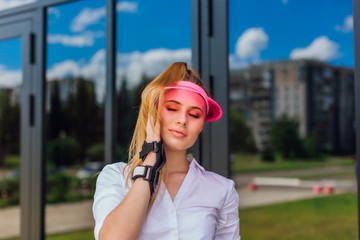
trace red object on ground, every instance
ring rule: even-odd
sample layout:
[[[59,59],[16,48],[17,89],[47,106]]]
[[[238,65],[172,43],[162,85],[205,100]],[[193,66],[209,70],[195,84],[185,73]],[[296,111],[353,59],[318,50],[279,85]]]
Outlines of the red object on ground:
[[[250,182],[248,186],[248,190],[251,191],[255,191],[257,187],[255,184],[256,183]]]
[[[314,192],[312,193],[319,194],[320,194],[322,190],[322,186],[318,184],[315,184],[312,191]]]
[[[326,186],[325,186],[323,191],[325,195],[326,194],[332,194],[334,191],[334,187],[329,185],[328,185]]]

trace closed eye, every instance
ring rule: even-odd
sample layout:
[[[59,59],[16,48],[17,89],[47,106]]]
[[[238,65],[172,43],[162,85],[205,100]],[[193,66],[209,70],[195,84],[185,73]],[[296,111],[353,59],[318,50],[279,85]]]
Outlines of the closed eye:
[[[167,108],[168,111],[176,111],[176,109],[172,108]]]
[[[189,113],[190,116],[195,118],[198,119],[200,117],[198,115],[190,114]]]

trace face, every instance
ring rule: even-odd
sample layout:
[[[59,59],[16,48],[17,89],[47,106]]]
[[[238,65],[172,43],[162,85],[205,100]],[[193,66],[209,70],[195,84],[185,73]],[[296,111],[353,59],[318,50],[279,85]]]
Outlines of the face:
[[[206,114],[206,109],[205,100],[198,94],[190,91],[179,89],[172,89],[164,93],[164,101],[160,112],[161,122],[161,137],[167,150],[178,151],[183,151],[189,148],[194,144],[204,125]]]

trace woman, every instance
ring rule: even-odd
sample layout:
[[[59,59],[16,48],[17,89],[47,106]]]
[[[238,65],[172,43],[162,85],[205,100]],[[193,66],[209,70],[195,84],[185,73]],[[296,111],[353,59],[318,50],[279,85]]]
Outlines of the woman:
[[[100,240],[119,239],[144,239],[148,240],[189,239],[193,240],[202,239],[239,239],[238,195],[234,187],[234,182],[212,172],[205,171],[193,157],[187,157],[186,152],[195,142],[202,130],[205,122],[214,121],[220,118],[222,114],[220,106],[212,99],[207,94],[203,83],[195,71],[187,69],[186,63],[174,63],[156,78],[144,89],[137,123],[129,151],[129,164],[121,162],[107,165],[98,176],[94,199],[93,212],[96,223],[95,230],[95,238]]]

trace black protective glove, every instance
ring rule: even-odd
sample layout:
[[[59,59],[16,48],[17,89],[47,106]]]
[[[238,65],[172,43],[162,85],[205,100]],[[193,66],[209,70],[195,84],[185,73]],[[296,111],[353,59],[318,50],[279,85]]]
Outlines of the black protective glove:
[[[146,157],[149,152],[155,152],[156,154],[156,160],[155,165],[151,167],[148,179],[145,180],[149,181],[150,190],[150,194],[151,196],[154,192],[158,183],[160,175],[160,171],[161,169],[164,165],[166,161],[166,157],[165,152],[163,145],[163,141],[162,140],[158,142],[156,142],[156,141],[148,143],[144,141],[141,152],[139,154],[140,157],[144,162]]]

